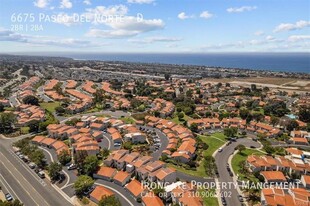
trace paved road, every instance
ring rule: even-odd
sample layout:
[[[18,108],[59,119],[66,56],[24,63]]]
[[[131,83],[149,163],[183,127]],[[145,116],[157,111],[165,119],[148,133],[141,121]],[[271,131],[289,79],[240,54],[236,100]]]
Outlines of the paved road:
[[[220,183],[224,183],[232,184],[234,183],[233,178],[229,174],[226,167],[229,158],[233,153],[235,151],[235,147],[239,144],[243,144],[247,147],[253,146],[259,149],[260,145],[259,143],[247,138],[241,138],[243,139],[239,139],[228,146],[223,147],[223,151],[216,154],[215,159],[219,174],[219,178],[218,179]],[[233,187],[225,189],[221,189],[221,191],[227,202],[227,206],[237,206],[241,205],[240,201],[238,199],[238,194],[237,190]]]
[[[117,197],[118,197],[120,201],[122,206],[142,206],[142,204],[135,201],[134,199],[129,192],[122,187],[112,182],[107,181],[99,179],[94,183],[97,185],[101,185],[106,187],[114,192]]]
[[[59,123],[63,123],[71,119],[76,118],[82,118],[80,117],[85,116],[102,115],[108,115],[114,118],[118,118],[131,116],[130,115],[130,114],[126,112],[124,112],[120,110],[118,110],[114,112],[106,110],[102,110],[104,111],[90,113],[80,114],[75,115],[70,117],[61,116],[57,116],[55,113],[54,116],[61,122]]]
[[[42,206],[51,205],[51,206],[58,205],[71,205],[71,203],[56,190],[46,179],[42,180],[27,165],[15,155],[11,149],[10,145],[13,140],[0,139],[0,152],[1,166],[0,175],[3,182],[10,186],[6,186],[11,188],[12,195],[16,194],[21,201],[27,206],[31,206],[36,205]]]
[[[103,137],[100,143],[98,144],[103,148],[105,148],[109,150],[115,150],[116,148],[115,149],[114,145],[111,135],[110,135],[107,133],[103,133]]]
[[[77,175],[74,173],[76,172],[70,171],[67,169],[68,168],[64,166],[62,169],[62,173],[66,176],[66,178],[63,182],[59,183],[56,183],[57,186],[62,189],[66,187],[66,186],[75,182],[77,178]],[[58,162],[57,154],[56,154],[55,150],[40,146],[39,148],[43,151],[48,163],[53,162]],[[66,194],[69,196],[71,195]]]
[[[16,71],[11,75],[15,75],[13,76],[17,75],[17,78],[11,79],[4,85],[0,87],[0,92],[2,92],[5,90],[3,89],[12,85],[18,81],[22,81],[21,80],[23,77],[27,79],[27,77],[20,74],[22,70],[23,69],[20,69]],[[16,91],[16,89],[17,87],[13,88],[12,87],[12,91]]]
[[[310,149],[310,145],[306,145],[294,144],[288,144],[284,142],[280,142],[275,140],[270,140],[271,145],[275,147],[299,147],[305,149]]]
[[[52,99],[46,95],[45,96],[44,86],[46,85],[43,85],[41,86],[37,89],[37,93],[39,97],[43,99],[44,102],[51,102],[54,100]],[[47,82],[46,83],[47,85]]]
[[[16,107],[20,105],[20,103],[17,99],[17,97],[15,93],[13,94],[9,97],[9,100],[11,107]]]
[[[151,131],[155,130],[156,133],[160,140],[161,145],[160,145],[159,149],[155,152],[150,155],[153,157],[153,160],[158,160],[161,156],[162,152],[167,148],[169,141],[166,135],[158,129],[156,128],[151,127],[147,126],[139,126],[142,128],[147,129]]]

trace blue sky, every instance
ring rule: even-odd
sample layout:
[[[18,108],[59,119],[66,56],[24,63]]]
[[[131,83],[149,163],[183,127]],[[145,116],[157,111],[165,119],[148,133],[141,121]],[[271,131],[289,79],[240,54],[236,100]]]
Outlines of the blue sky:
[[[310,0],[304,0],[1,0],[0,15],[0,52],[52,52],[59,51],[64,52],[68,51],[81,52],[200,52],[302,52],[309,51],[310,45]],[[83,22],[80,18],[87,18],[87,22]],[[100,17],[103,21],[95,21]],[[52,20],[52,16],[59,17]],[[110,21],[105,20],[110,16]]]

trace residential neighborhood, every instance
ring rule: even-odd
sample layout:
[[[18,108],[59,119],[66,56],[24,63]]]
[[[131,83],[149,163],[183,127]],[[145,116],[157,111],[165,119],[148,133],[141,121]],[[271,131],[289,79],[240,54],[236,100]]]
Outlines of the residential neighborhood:
[[[254,83],[247,85],[225,82],[220,79],[199,78],[172,76],[167,73],[160,78],[135,78],[137,70],[125,78],[120,74],[114,78],[104,79],[91,79],[92,75],[81,78],[59,76],[41,77],[42,68],[32,72],[28,71],[28,76],[7,94],[1,93],[0,102],[0,146],[1,170],[0,179],[1,193],[8,202],[7,194],[25,205],[88,205],[198,206],[221,205],[310,206],[310,112],[309,108],[310,96],[308,91],[284,89]]]

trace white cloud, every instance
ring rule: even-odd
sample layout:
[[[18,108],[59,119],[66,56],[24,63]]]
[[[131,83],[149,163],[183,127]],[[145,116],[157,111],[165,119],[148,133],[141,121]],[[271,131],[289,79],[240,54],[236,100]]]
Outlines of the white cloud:
[[[6,41],[23,42],[27,42],[27,40],[24,36],[24,35],[19,34],[12,31],[0,28],[0,41]]]
[[[82,2],[86,5],[91,5],[91,1],[89,0],[85,0]]]
[[[55,23],[62,24],[66,26],[70,26],[79,24],[78,20],[79,19],[74,17],[79,15],[76,13],[75,13],[71,15],[69,15],[65,13],[60,13],[56,16],[58,17],[53,22]]]
[[[37,0],[33,2],[35,4],[33,5],[39,8],[45,8],[49,5],[49,1],[51,0]]]
[[[142,39],[129,39],[128,41],[133,43],[144,44],[148,44],[156,42],[175,42],[183,40],[180,38],[174,37],[170,37],[158,36],[156,37],[149,37]]]
[[[115,5],[107,7],[103,6],[98,6],[94,8],[90,9],[86,9],[86,12],[82,15],[85,15],[87,19],[91,20],[93,24],[97,25],[100,24],[110,27],[106,29],[101,29],[93,28],[89,30],[85,35],[89,37],[106,38],[122,38],[134,36],[143,33],[156,30],[163,29],[165,24],[161,19],[144,19],[138,18],[134,16],[127,16],[128,10],[127,6],[121,5]],[[102,18],[97,17],[107,17],[109,16],[118,16],[112,19]]]
[[[257,31],[254,33],[254,35],[259,36],[265,35],[264,34],[264,32],[262,31]]]
[[[127,14],[128,10],[129,9],[125,6],[120,4],[121,5],[115,5],[107,7],[103,6],[98,6],[94,8],[92,8],[86,9],[86,12],[82,14],[85,15],[89,20],[93,21],[93,23],[97,24],[102,23],[106,23],[107,21],[108,20],[104,17],[113,16],[123,16]],[[118,20],[115,18],[111,20],[114,21]]]
[[[73,8],[72,7],[72,2],[69,0],[61,0],[60,4],[60,8],[67,9]]]
[[[261,40],[253,39],[254,40],[244,41],[240,41],[229,43],[222,43],[210,45],[202,46],[201,49],[204,50],[216,50],[235,49],[249,49],[253,47],[259,47],[264,48],[266,47],[265,45],[273,45],[273,46],[287,43],[287,41],[279,39],[277,39],[271,36],[267,36],[265,39]]]
[[[301,41],[310,40],[310,35],[291,35],[293,36],[289,36],[288,41],[290,42],[294,42]]]
[[[134,36],[140,33],[136,31],[120,30],[108,30],[94,29],[90,29],[86,35],[86,36],[90,37],[103,38],[122,38]]]
[[[207,11],[203,11],[200,15],[201,18],[209,19],[209,18],[213,17],[213,13],[212,15],[211,13]]]
[[[116,21],[108,22],[107,25],[109,25],[111,28],[120,30],[137,31],[140,33],[154,30],[163,29],[164,27],[164,22],[160,19],[151,19],[147,20],[147,19],[140,20],[135,17],[131,16],[125,16],[122,21]]]
[[[178,14],[178,18],[182,20],[191,18],[195,18],[194,17],[193,15],[190,16],[185,13],[186,12],[182,12]]]
[[[269,34],[266,38],[266,40],[271,41],[271,40],[275,40],[275,37],[274,37],[270,35]]]
[[[86,35],[90,37],[95,37],[100,38],[98,37],[109,38],[121,38],[133,36],[138,35],[138,34],[152,31],[162,29],[164,28],[164,23],[161,19],[139,20],[135,17],[131,16],[125,16],[122,21],[107,22],[106,25],[113,28],[109,30],[91,29]]]
[[[310,21],[301,20],[295,23],[283,23],[277,26],[274,30],[274,32],[279,32],[295,30],[304,29],[302,28],[309,27],[310,25]]]
[[[137,4],[149,4],[154,2],[156,0],[127,0],[128,3]]]
[[[239,13],[247,11],[252,11],[257,9],[257,7],[255,6],[243,6],[241,7],[232,7],[227,9],[227,12],[232,13]]]
[[[107,45],[103,43],[93,42],[86,40],[77,39],[69,38],[65,38],[51,37],[43,36],[27,35],[16,33],[12,31],[0,28],[0,41],[5,41],[16,42],[25,43],[33,45],[47,45],[51,46],[68,47],[80,48],[95,47]]]

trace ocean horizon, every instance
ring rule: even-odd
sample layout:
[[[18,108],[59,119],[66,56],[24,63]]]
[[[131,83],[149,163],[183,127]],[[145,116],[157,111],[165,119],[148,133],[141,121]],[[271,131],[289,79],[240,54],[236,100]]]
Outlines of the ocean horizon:
[[[67,57],[82,60],[91,60],[114,61],[136,62],[147,63],[177,64],[192,65],[215,67],[236,68],[242,69],[263,70],[287,72],[310,73],[310,53],[142,53],[71,53],[40,53],[40,55],[45,55]]]

